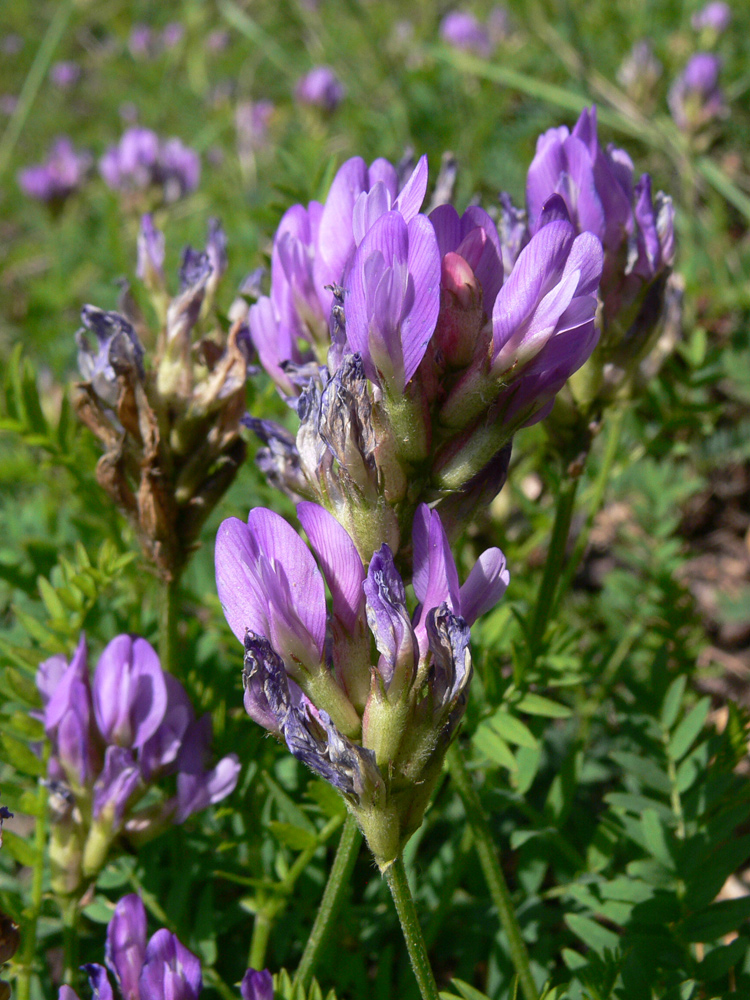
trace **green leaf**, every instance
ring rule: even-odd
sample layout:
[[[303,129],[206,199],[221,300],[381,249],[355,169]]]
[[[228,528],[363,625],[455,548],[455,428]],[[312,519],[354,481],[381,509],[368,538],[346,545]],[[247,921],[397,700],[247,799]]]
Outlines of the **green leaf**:
[[[575,913],[565,914],[565,922],[571,931],[590,948],[599,954],[603,954],[606,950],[613,951],[619,947],[619,937],[613,932],[605,928],[593,920]]]
[[[711,942],[739,929],[744,922],[750,918],[750,895],[739,899],[720,901],[699,912],[688,917],[683,923],[680,929],[680,935],[686,942]]]
[[[667,867],[673,867],[673,859],[668,846],[667,837],[663,824],[656,810],[649,808],[642,813],[641,822],[646,846],[654,858]]]
[[[687,674],[681,674],[672,683],[668,689],[663,702],[661,713],[661,724],[665,730],[670,730],[676,721],[683,698],[687,680]]]
[[[41,575],[37,581],[41,597],[52,619],[57,620],[66,620],[66,615],[65,608],[51,583]]]
[[[705,697],[684,717],[675,730],[667,747],[668,754],[674,761],[678,761],[686,754],[701,731],[709,711],[711,702],[710,697]]]
[[[281,842],[294,850],[305,850],[310,848],[314,848],[317,844],[317,837],[312,833],[307,830],[291,824],[281,822],[271,821],[268,825],[269,829],[277,838]]]
[[[612,760],[619,764],[626,773],[636,778],[643,784],[668,796],[671,790],[671,785],[667,774],[661,770],[653,760],[642,757],[634,753],[619,751],[615,751],[610,754]]]
[[[30,707],[39,707],[40,699],[34,680],[14,667],[6,667],[3,673],[3,685],[9,692],[14,699]]]
[[[533,750],[537,748],[538,742],[526,725],[520,720],[501,709],[494,714],[488,721],[489,725],[496,731],[498,735],[509,743]]]
[[[519,794],[524,795],[530,788],[538,771],[541,761],[541,748],[537,747],[533,749],[520,747],[516,755],[517,771],[511,775],[513,784]]]
[[[534,693],[528,693],[515,706],[518,710],[528,714],[550,718],[568,718],[573,714],[571,709],[566,706],[547,698]]]
[[[29,867],[34,867],[37,859],[37,851],[28,841],[9,830],[5,829],[3,832],[3,851],[7,851],[16,861],[22,865]]]
[[[724,976],[732,967],[741,963],[747,951],[749,942],[746,937],[739,937],[729,944],[718,946],[708,953],[698,967],[701,979],[707,983]]]
[[[463,1000],[488,1000],[487,996],[476,988],[457,978],[453,978],[452,982],[459,992]]]
[[[623,809],[638,816],[642,814],[645,809],[653,809],[664,820],[668,822],[673,817],[670,808],[662,803],[643,795],[631,793],[612,792],[604,796],[604,801],[613,807]]]
[[[315,836],[316,832],[315,826],[307,815],[302,810],[268,773],[264,771],[263,778],[281,813],[285,818],[287,823],[300,829],[305,830]]]
[[[109,923],[112,918],[114,909],[109,900],[102,896],[96,895],[92,903],[83,908],[82,912],[88,919],[95,923],[104,925]]]
[[[479,725],[472,739],[473,743],[477,750],[494,763],[513,771],[517,769],[516,760],[507,744],[494,730],[488,723],[484,722]]]
[[[310,782],[307,787],[306,792],[307,796],[317,803],[324,815],[332,818],[346,812],[346,807],[340,794],[329,784],[322,780],[317,779]]]
[[[6,733],[1,733],[0,740],[4,748],[6,762],[12,765],[20,773],[35,777],[42,777],[45,773],[45,766],[42,760],[36,756],[26,744]]]

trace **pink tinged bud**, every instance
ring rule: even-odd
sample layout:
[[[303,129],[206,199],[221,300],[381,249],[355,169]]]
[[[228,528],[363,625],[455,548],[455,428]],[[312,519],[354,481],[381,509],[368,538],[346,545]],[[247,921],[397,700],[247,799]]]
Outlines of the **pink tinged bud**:
[[[107,964],[117,978],[123,1000],[140,1000],[139,980],[143,966],[146,950],[147,929],[145,908],[139,896],[130,893],[118,902],[107,929],[107,934],[105,954]]]
[[[123,634],[111,641],[103,652],[96,669],[93,686],[94,710],[98,727],[106,741],[122,747],[140,748],[154,734],[162,720],[167,706],[167,691],[163,673],[157,654],[147,641]]]
[[[246,971],[241,983],[240,989],[242,1000],[273,1000],[273,983],[271,975],[268,970],[257,971],[251,968]]]
[[[465,259],[455,253],[449,253],[442,259],[441,272],[441,307],[434,338],[435,345],[452,368],[463,368],[470,364],[483,325],[484,315],[481,289],[473,271]]]

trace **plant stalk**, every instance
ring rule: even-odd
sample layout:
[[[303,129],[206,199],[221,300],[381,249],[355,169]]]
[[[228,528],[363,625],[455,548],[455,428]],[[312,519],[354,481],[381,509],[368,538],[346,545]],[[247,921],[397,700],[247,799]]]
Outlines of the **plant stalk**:
[[[510,892],[503,873],[495,843],[478,795],[472,783],[458,743],[454,743],[447,752],[447,760],[451,776],[463,802],[468,823],[471,829],[480,863],[493,903],[497,909],[501,924],[509,943],[511,957],[525,1000],[538,1000],[539,996],[531,973],[529,956],[514,909]]]
[[[295,988],[300,984],[306,989],[311,979],[328,933],[335,919],[344,895],[349,886],[351,875],[361,846],[362,836],[353,816],[347,815],[337,851],[316,917],[295,976]]]
[[[62,912],[63,924],[64,971],[63,982],[74,987],[78,975],[79,959],[79,899],[75,896],[70,898],[64,903]]]
[[[248,962],[249,967],[258,970],[264,968],[267,948],[273,924],[272,916],[260,907],[255,916]]]
[[[396,908],[416,980],[423,1000],[439,1000],[439,993],[429,960],[426,946],[409,886],[402,855],[399,855],[384,873]]]
[[[563,482],[557,499],[554,523],[542,579],[535,605],[529,624],[531,663],[535,661],[543,645],[544,636],[553,610],[556,591],[565,560],[565,552],[571,524],[579,481],[579,477],[568,476]]]
[[[37,925],[42,903],[48,816],[47,817],[48,790],[40,783],[37,790],[37,815],[35,823],[35,833],[34,846],[36,854],[32,875],[31,896],[28,918],[23,929],[23,945],[20,962],[20,967],[16,980],[16,1000],[29,1000],[31,992],[31,981],[36,951]]]
[[[178,676],[177,649],[177,624],[179,608],[179,598],[180,578],[177,574],[171,581],[162,583],[159,629],[159,652],[162,669],[175,676]]]

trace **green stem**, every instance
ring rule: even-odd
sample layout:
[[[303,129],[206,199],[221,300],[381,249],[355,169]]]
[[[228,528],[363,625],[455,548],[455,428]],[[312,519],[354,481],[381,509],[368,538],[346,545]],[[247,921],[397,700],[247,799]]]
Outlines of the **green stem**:
[[[467,821],[471,828],[481,867],[493,902],[498,912],[502,927],[508,940],[511,956],[525,1000],[538,1000],[538,993],[531,972],[528,952],[524,942],[487,818],[484,813],[479,797],[472,783],[458,744],[454,743],[447,755],[449,770],[464,805]]]
[[[31,981],[36,951],[37,925],[42,903],[47,834],[47,816],[48,790],[40,784],[37,791],[37,815],[35,823],[35,860],[33,868],[29,914],[23,930],[23,946],[16,983],[16,1000],[29,1000],[31,989]]]
[[[273,923],[272,915],[260,906],[255,916],[248,961],[249,967],[257,970],[264,969],[267,948]]]
[[[299,984],[306,988],[310,981],[329,930],[336,916],[344,894],[348,889],[352,872],[361,846],[362,836],[353,817],[348,814],[337,851],[313,926],[295,976],[295,988]]]
[[[159,630],[159,652],[162,669],[177,676],[177,625],[179,606],[179,596],[180,578],[177,574],[171,581],[162,584]]]
[[[545,633],[551,616],[558,583],[565,559],[565,552],[574,509],[579,477],[568,476],[563,481],[557,498],[555,518],[542,580],[529,626],[531,661],[535,661],[542,647]]]
[[[384,873],[396,908],[413,969],[423,1000],[439,1000],[439,993],[428,957],[427,950],[408,882],[402,856],[400,854]]]
[[[71,896],[62,907],[63,929],[64,966],[63,982],[74,987],[78,975],[79,957],[79,934],[78,930],[79,914],[79,899]]]
[[[15,108],[0,142],[0,178],[8,168],[17,142],[22,133],[40,87],[46,76],[56,49],[65,31],[74,6],[72,0],[60,0],[24,82]]]
[[[618,451],[626,412],[625,405],[613,408],[609,422],[609,431],[604,456],[596,481],[585,524],[577,538],[570,558],[560,578],[555,597],[555,606],[570,587],[574,575],[582,559],[594,521],[603,504],[604,497]]]

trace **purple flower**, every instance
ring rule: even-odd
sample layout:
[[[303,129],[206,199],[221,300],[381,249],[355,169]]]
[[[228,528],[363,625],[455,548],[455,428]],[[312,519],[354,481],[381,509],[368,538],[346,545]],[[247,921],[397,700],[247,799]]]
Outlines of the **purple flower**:
[[[419,366],[435,329],[440,307],[440,254],[434,229],[425,216],[417,215],[407,224],[400,213],[393,211],[381,216],[368,232],[357,249],[348,281],[350,291],[347,313],[347,339],[352,349],[361,353],[368,378],[379,384],[385,383],[393,394],[402,393]]]
[[[709,30],[717,34],[721,34],[728,28],[732,18],[731,6],[723,0],[713,0],[691,16],[691,25],[696,31]]]
[[[207,50],[213,53],[217,53],[223,51],[228,47],[230,40],[229,32],[224,29],[215,29],[209,33],[206,39],[206,46]]]
[[[645,38],[635,43],[618,70],[617,77],[618,81],[633,99],[640,102],[651,100],[653,90],[662,74],[663,66],[654,53],[651,43]]]
[[[137,24],[132,29],[128,41],[128,45],[131,55],[136,58],[147,58],[153,55],[155,51],[155,41],[153,31],[149,26],[142,24]]]
[[[135,749],[142,747],[158,728],[166,711],[167,695],[163,672],[157,656],[150,644],[143,639],[122,635],[111,641],[102,654],[95,673],[93,685],[94,708],[98,727],[107,743]]]
[[[345,88],[336,75],[332,68],[328,66],[317,66],[312,69],[299,80],[295,89],[295,96],[300,103],[319,107],[328,112],[333,112],[345,97]]]
[[[62,202],[82,185],[93,161],[89,153],[77,152],[68,138],[60,137],[53,142],[47,160],[42,164],[27,168],[19,172],[18,179],[19,187],[30,197],[47,202]]]
[[[68,89],[76,84],[81,77],[82,71],[79,65],[72,61],[61,61],[52,65],[49,73],[51,82],[57,87],[63,90]]]
[[[155,228],[151,214],[143,214],[141,222],[141,226],[137,240],[137,260],[136,275],[150,288],[164,286],[163,266],[165,257],[165,239],[163,233]]]
[[[117,145],[109,148],[99,161],[100,173],[109,187],[116,190],[137,190],[155,186],[163,187],[165,200],[173,202],[196,188],[200,177],[200,158],[196,152],[183,144],[181,140],[176,138],[162,140],[151,130],[136,125],[124,133]]]
[[[183,40],[185,33],[184,26],[179,22],[170,22],[164,28],[161,35],[161,43],[165,49],[170,49],[179,45]]]
[[[81,315],[85,329],[95,334],[96,346],[92,347],[83,328],[75,334],[78,351],[78,366],[83,378],[91,382],[93,390],[106,406],[115,407],[118,396],[117,374],[125,367],[133,368],[141,378],[146,377],[143,365],[143,348],[134,329],[128,321],[117,313],[104,311],[92,306],[84,306]]]
[[[194,812],[226,797],[236,785],[240,765],[234,755],[223,758],[212,771],[207,769],[211,738],[210,718],[197,719],[182,684],[163,672],[153,648],[144,640],[123,634],[112,641],[102,653],[91,686],[83,637],[70,664],[57,655],[40,664],[36,682],[42,698],[44,726],[53,747],[49,765],[50,789],[60,793],[68,806],[80,799],[84,808],[65,810],[63,840],[83,845],[70,861],[81,868],[66,873],[66,885],[76,887],[83,875],[96,875],[104,862],[112,841],[123,832],[142,841],[159,832],[169,822],[181,823]],[[148,789],[168,774],[177,774],[177,796],[168,800],[154,796],[150,806],[139,811],[135,807]]]
[[[237,106],[235,112],[235,126],[237,133],[239,154],[241,158],[247,158],[257,151],[267,147],[269,139],[269,125],[275,109],[274,103],[269,100],[240,102]]]
[[[115,976],[124,1000],[140,1000],[139,981],[145,957],[147,940],[147,923],[146,912],[140,897],[133,893],[120,899],[116,907],[107,929],[105,952],[106,963]]]
[[[441,310],[433,342],[451,367],[461,368],[470,364],[474,357],[479,337],[487,316],[491,314],[494,302],[503,280],[502,249],[496,227],[487,213],[477,206],[470,207],[460,219],[453,206],[446,204],[434,209],[429,218],[435,230],[442,262],[441,285]]]
[[[494,49],[488,33],[474,15],[466,11],[456,11],[449,12],[442,20],[440,27],[440,36],[443,41],[462,51],[470,52],[487,59]]]
[[[378,219],[391,210],[398,212],[408,224],[417,214],[424,198],[427,180],[427,161],[423,156],[399,192],[396,169],[386,160],[377,160],[368,168],[364,160],[356,157],[345,162],[335,176],[325,203],[311,202],[307,208],[300,205],[292,206],[283,217],[274,240],[270,297],[262,297],[250,310],[249,321],[250,335],[264,367],[284,393],[295,396],[298,392],[283,366],[284,362],[298,363],[311,359],[310,355],[300,353],[299,339],[317,346],[322,353],[330,341],[329,320],[334,302],[332,287],[348,286],[352,259],[357,247]]]
[[[273,1000],[273,984],[271,975],[268,970],[257,971],[249,968],[244,975],[240,988],[242,1000]]]
[[[716,118],[724,116],[727,110],[724,95],[718,81],[722,63],[718,56],[705,52],[700,52],[692,56],[682,73],[674,81],[668,95],[668,101],[671,113],[678,127],[686,131],[697,130]]]
[[[553,398],[571,374],[579,368],[590,355],[598,339],[598,332],[594,323],[597,304],[596,294],[602,272],[603,256],[600,241],[588,231],[578,235],[570,222],[562,219],[543,225],[520,255],[515,267],[497,297],[492,316],[493,331],[491,370],[494,376],[508,379],[509,407],[506,418],[523,412],[526,421],[541,419],[542,408]]]
[[[105,952],[107,965],[112,973],[123,1000],[197,1000],[202,988],[202,973],[200,960],[181,943],[177,937],[166,929],[160,929],[147,941],[146,911],[138,895],[131,894],[122,898],[118,903],[108,928]],[[106,969],[97,963],[85,966],[95,1000],[113,1000],[114,994]],[[60,989],[59,1000],[72,1000],[76,995],[66,987]]]

